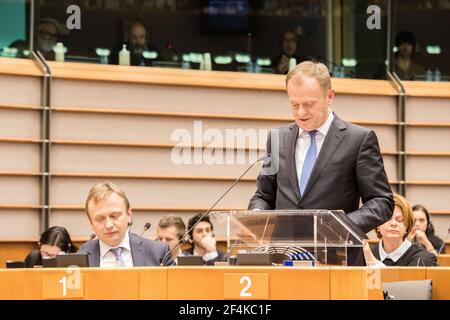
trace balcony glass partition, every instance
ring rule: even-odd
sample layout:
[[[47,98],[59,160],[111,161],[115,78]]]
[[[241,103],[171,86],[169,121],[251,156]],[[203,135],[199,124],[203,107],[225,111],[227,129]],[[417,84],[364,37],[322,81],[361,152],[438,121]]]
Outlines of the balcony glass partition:
[[[122,63],[127,64],[126,51],[130,51],[130,64],[135,66],[158,67],[172,67],[194,69],[267,73],[287,73],[293,57],[296,63],[305,60],[327,61],[327,44],[326,39],[329,8],[329,1],[293,1],[209,0],[202,1],[188,0],[154,1],[121,0],[113,1],[68,1],[37,0],[36,5],[36,25],[51,24],[57,28],[57,42],[62,42],[66,52],[65,61],[117,64]],[[46,50],[44,55],[50,60],[56,59],[53,50]],[[37,47],[43,50],[50,49],[47,42],[43,47],[37,42]],[[68,10],[69,3],[78,6]],[[76,23],[78,7],[79,13],[78,26]],[[124,58],[120,60],[121,50]]]
[[[392,18],[393,19],[391,36],[392,40],[392,57],[391,70],[395,72],[401,80],[436,81],[449,81],[450,77],[450,39],[449,35],[450,1],[413,0],[411,1],[393,1]]]
[[[446,22],[450,17],[450,1],[416,0],[412,1],[368,0],[288,0],[112,0],[108,1],[14,0],[0,0],[0,52],[2,56],[23,58],[29,56],[29,48],[32,42],[35,49],[41,51],[47,60],[117,65],[122,64],[140,67],[163,67],[205,70],[280,74],[286,74],[289,68],[302,61],[311,60],[325,62],[334,77],[374,79],[387,79],[386,68],[396,72],[402,80],[414,80],[447,81],[450,73],[449,54],[450,46]],[[412,58],[401,58],[407,54]]]
[[[0,0],[0,57],[17,58],[28,58],[30,55],[30,45],[29,26],[30,8],[31,0]]]

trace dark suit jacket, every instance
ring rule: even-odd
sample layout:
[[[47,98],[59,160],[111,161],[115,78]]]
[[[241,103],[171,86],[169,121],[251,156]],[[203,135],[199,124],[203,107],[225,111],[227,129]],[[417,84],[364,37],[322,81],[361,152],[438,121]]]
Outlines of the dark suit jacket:
[[[170,254],[168,256],[169,247],[166,243],[150,240],[131,233],[129,235],[131,252],[134,266],[136,267],[143,266],[148,266],[173,265],[174,263]],[[100,249],[99,240],[95,239],[87,242],[80,247],[79,253],[87,253],[90,267],[100,267]]]
[[[227,260],[227,254],[219,250],[217,250],[218,254],[219,255],[215,258],[207,261],[203,260],[203,263],[206,265],[215,265],[215,262],[226,262]],[[183,254],[187,256],[191,256],[194,255],[194,250],[192,246],[191,248],[182,252]]]
[[[387,221],[392,215],[394,205],[392,192],[386,175],[377,137],[372,130],[343,121],[335,115],[314,166],[303,196],[300,197],[295,159],[295,148],[299,130],[296,123],[284,126],[280,128],[277,135],[272,131],[268,138],[267,151],[271,163],[265,162],[262,170],[257,180],[257,191],[250,201],[249,209],[275,210],[286,209],[316,209],[343,210],[349,219],[364,232],[368,232]],[[279,152],[271,153],[274,145],[270,138],[278,136]],[[267,167],[271,164],[278,167],[278,172],[267,172]],[[359,208],[361,198],[363,206]]]

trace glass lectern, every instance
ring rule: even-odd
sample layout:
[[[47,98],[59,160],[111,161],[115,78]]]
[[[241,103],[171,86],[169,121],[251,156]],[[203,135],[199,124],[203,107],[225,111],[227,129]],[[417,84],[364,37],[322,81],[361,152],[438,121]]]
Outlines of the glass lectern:
[[[348,256],[350,248],[362,248],[363,240],[367,236],[350,222],[343,211],[317,210],[282,210],[280,211],[219,211],[210,213],[210,218],[215,226],[220,225],[226,229],[227,239],[228,256],[232,258],[244,253],[266,253],[278,257],[273,261],[313,261],[317,265],[337,265],[346,266],[348,262]]]

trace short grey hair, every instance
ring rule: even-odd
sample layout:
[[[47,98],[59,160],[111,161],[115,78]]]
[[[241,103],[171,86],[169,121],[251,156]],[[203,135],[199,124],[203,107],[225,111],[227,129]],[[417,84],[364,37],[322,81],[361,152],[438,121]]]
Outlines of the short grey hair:
[[[306,61],[299,64],[287,74],[286,81],[286,87],[290,80],[295,77],[302,78],[312,78],[317,80],[320,85],[326,94],[331,88],[331,79],[329,71],[325,64],[318,62]]]

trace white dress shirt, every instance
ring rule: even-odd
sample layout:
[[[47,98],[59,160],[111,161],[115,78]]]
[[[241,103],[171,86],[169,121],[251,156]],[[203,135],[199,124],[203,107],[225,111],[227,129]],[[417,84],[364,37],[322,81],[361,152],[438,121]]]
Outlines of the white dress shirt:
[[[100,250],[100,267],[113,267],[120,266],[116,262],[116,256],[109,250],[116,248],[122,247],[122,252],[120,256],[123,262],[125,267],[133,267],[134,265],[132,257],[130,244],[129,235],[127,231],[124,238],[120,244],[116,247],[112,247],[99,240]]]
[[[413,244],[408,240],[407,239],[403,241],[403,242],[397,249],[390,253],[389,254],[385,252],[384,247],[383,249],[382,241],[379,242],[379,254],[381,262],[385,260],[386,258],[390,258],[392,261],[397,262],[405,253],[411,246]]]
[[[300,184],[303,165],[308,150],[311,144],[311,141],[309,133],[299,127],[298,138],[296,143],[295,152],[295,158],[297,174],[299,184]],[[329,109],[329,114],[327,119],[322,126],[316,129],[318,131],[315,136],[317,153],[316,158],[319,154],[326,136],[333,121],[334,115],[331,109]]]
[[[202,258],[205,262],[212,260],[218,257],[218,253],[217,250],[212,252],[204,254]],[[193,255],[196,256],[200,256],[194,249],[193,251]]]

